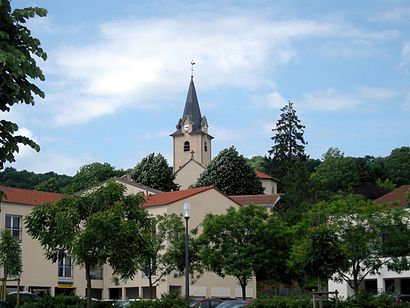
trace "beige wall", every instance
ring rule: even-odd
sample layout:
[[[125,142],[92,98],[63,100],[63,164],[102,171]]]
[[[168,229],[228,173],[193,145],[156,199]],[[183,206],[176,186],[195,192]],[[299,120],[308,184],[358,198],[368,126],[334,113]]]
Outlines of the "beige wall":
[[[264,189],[264,194],[277,194],[277,182],[271,179],[261,179],[261,182]]]
[[[206,166],[210,163],[211,159],[211,140],[209,136],[203,133],[190,135],[191,134],[186,134],[182,136],[177,136],[173,137],[173,156],[174,160],[173,163],[174,173],[182,166],[191,159],[191,151],[194,150],[194,159],[202,164]],[[190,141],[190,151],[184,151],[184,145],[185,141]],[[207,144],[207,152],[204,147],[205,141]]]
[[[86,283],[84,269],[78,266],[74,266],[74,273],[73,278],[58,278],[58,265],[47,260],[38,241],[31,238],[26,232],[24,224],[22,230],[22,237],[23,271],[21,278],[21,285],[25,290],[29,290],[29,287],[50,287],[52,296],[59,281],[72,281],[72,287],[76,289],[75,294],[81,296],[85,296]],[[189,202],[191,205],[191,217],[189,221],[190,228],[196,227],[201,223],[204,216],[209,213],[225,213],[226,209],[232,206],[237,208],[238,205],[214,189],[212,189],[166,206],[157,206],[146,208],[151,215],[169,214],[174,213],[180,215],[182,212],[184,202]],[[216,296],[239,297],[238,293],[239,285],[234,277],[227,277],[223,279],[212,273],[206,273],[191,286],[191,295],[196,296]],[[140,272],[131,280],[125,282],[121,280],[118,286],[114,284],[111,269],[106,265],[103,272],[103,280],[92,280],[92,288],[103,289],[103,298],[109,298],[109,288],[120,288],[122,291],[122,298],[126,300],[126,289],[139,287],[139,296],[142,297],[142,287],[148,287],[148,280]],[[1,203],[1,209],[0,216],[1,218],[0,227],[4,228],[6,214],[23,216],[23,220],[32,210],[33,206],[9,203]],[[157,286],[157,296],[169,292],[170,286],[180,286],[183,295],[184,293],[184,277],[175,278],[171,275],[164,278],[162,282]],[[256,296],[256,281],[252,280],[249,284],[248,296]],[[9,288],[16,284],[8,283]]]
[[[176,178],[175,178],[174,182],[180,185],[180,190],[188,189],[191,185],[195,184],[200,175],[205,169],[200,165],[197,162],[190,160],[186,165],[175,174]]]

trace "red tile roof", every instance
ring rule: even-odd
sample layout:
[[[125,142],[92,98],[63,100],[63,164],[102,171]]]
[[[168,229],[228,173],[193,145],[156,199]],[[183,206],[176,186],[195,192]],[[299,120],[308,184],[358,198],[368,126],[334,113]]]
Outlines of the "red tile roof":
[[[281,197],[277,194],[269,195],[261,194],[259,195],[240,195],[230,196],[231,199],[235,201],[239,204],[244,206],[247,205],[251,204],[262,205],[275,205],[280,198]]]
[[[2,191],[6,194],[2,201],[3,202],[15,203],[33,205],[39,205],[48,202],[53,202],[57,200],[61,199],[65,196],[63,194],[47,192],[30,190],[26,189],[15,188],[0,186],[0,191]]]
[[[278,181],[277,179],[264,173],[260,171],[255,169],[256,176],[260,179],[269,179],[273,180]]]
[[[213,186],[209,186],[205,187],[201,187],[197,188],[178,191],[170,192],[166,192],[159,194],[153,195],[149,195],[146,199],[145,203],[142,205],[145,207],[155,206],[162,205],[168,205],[181,200],[192,196],[214,188]]]
[[[406,193],[410,191],[410,185],[404,185],[374,200],[374,202],[379,204],[388,203],[399,202],[400,206],[403,207],[407,207],[409,203],[406,199],[405,197]]]

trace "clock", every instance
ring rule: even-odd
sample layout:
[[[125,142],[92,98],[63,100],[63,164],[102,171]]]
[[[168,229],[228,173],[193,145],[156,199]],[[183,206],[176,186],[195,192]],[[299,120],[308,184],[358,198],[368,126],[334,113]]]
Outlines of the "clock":
[[[206,134],[208,131],[208,127],[207,126],[203,126],[203,130]]]
[[[184,124],[183,128],[184,132],[188,132],[190,127],[191,126],[187,123],[185,124]]]

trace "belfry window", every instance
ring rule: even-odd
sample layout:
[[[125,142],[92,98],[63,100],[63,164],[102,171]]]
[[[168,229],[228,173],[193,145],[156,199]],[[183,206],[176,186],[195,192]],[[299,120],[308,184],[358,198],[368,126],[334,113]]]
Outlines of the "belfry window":
[[[190,151],[190,145],[189,141],[185,141],[184,144],[184,152]]]
[[[204,142],[204,151],[207,152],[207,142]]]

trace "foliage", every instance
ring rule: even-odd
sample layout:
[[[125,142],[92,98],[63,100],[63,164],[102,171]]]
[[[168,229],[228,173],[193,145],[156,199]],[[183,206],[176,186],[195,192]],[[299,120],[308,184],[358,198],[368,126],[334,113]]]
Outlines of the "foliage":
[[[86,308],[86,300],[83,299],[77,296],[73,296],[59,295],[53,297],[49,295],[45,295],[40,297],[37,301],[33,302],[26,302],[19,306],[21,308],[51,308],[49,307],[56,308]],[[100,301],[93,301],[91,306],[94,308],[103,308],[118,307],[120,306],[110,301],[98,302]]]
[[[142,161],[135,166],[131,173],[132,178],[136,181],[144,185],[163,191],[174,191],[179,189],[178,185],[174,183],[175,177],[173,173],[173,169],[168,165],[167,161],[163,155],[152,153],[142,159]]]
[[[22,269],[22,252],[19,240],[11,234],[10,230],[5,229],[1,231],[0,240],[0,265],[3,269],[4,276],[5,278],[9,277],[20,276]]]
[[[133,302],[128,306],[126,307],[135,308],[173,308],[188,307],[189,305],[189,298],[176,296],[177,295],[162,295],[161,298],[154,301],[147,300],[141,301],[137,301]]]
[[[146,227],[148,213],[140,207],[144,197],[140,194],[136,195],[124,196],[125,187],[110,180],[98,189],[83,195],[67,196],[53,204],[45,204],[34,208],[30,215],[25,218],[28,233],[35,239],[39,241],[45,252],[46,258],[54,262],[67,254],[71,255],[74,261],[85,268],[88,293],[88,308],[91,302],[91,284],[90,271],[92,266],[107,264],[112,268],[113,274],[117,275],[122,279],[128,279],[133,277],[137,270],[136,264],[143,255],[145,245],[143,233]]]
[[[114,167],[107,163],[103,163],[96,162],[82,166],[72,179],[71,184],[66,188],[66,192],[71,193],[80,191],[86,189],[90,188],[96,185],[117,175]]]
[[[384,161],[386,170],[386,174],[388,178],[394,182],[395,184],[400,185],[410,184],[410,147],[401,147],[393,150],[390,155],[386,157]]]
[[[247,163],[250,165],[253,170],[257,170],[262,172],[265,173],[267,172],[266,168],[265,159],[263,156],[254,156],[250,158],[246,158]]]
[[[0,174],[0,185],[4,186],[27,189],[36,190],[55,192],[62,192],[64,188],[70,183],[72,177],[65,175],[60,175],[53,172],[49,172],[41,174],[38,174],[24,170],[20,171],[10,167],[6,167]]]
[[[9,112],[12,105],[21,103],[34,105],[34,94],[44,99],[44,94],[36,84],[34,80],[38,79],[44,81],[45,78],[41,70],[37,65],[35,58],[46,60],[47,56],[41,47],[40,41],[36,38],[32,37],[30,30],[24,25],[28,20],[36,16],[43,17],[47,15],[47,10],[37,7],[33,7],[11,10],[10,0],[2,0],[0,3],[0,37],[1,41],[0,58],[1,67],[0,110],[3,112]],[[25,136],[17,135],[18,129],[18,124],[5,120],[0,120],[0,137],[2,141],[0,148],[0,171],[3,167],[5,162],[15,162],[15,153],[19,151],[19,144],[27,145],[37,151],[40,150],[39,146],[32,140]]]
[[[311,308],[312,306],[311,298],[307,297],[285,296],[287,297],[277,296],[271,297],[259,297],[251,301],[252,302],[246,306],[252,308],[277,307],[280,308]]]
[[[331,255],[329,268],[325,267],[323,273],[321,268],[316,271],[316,275],[324,277],[330,274],[335,265],[340,264],[335,270],[333,278],[337,281],[345,280],[357,295],[360,283],[369,275],[375,274],[384,266],[396,271],[401,271],[408,267],[407,261],[403,256],[407,256],[410,250],[409,244],[410,231],[404,227],[409,218],[409,214],[404,210],[399,208],[390,209],[381,205],[377,205],[370,201],[366,201],[355,195],[350,195],[343,197],[338,197],[330,201],[322,201],[315,205],[306,216],[304,221],[308,228],[327,224],[330,229],[324,233],[327,237],[332,233],[337,234],[337,239],[320,242],[323,250],[329,251],[333,249],[338,261]],[[323,255],[316,256],[312,259],[312,248],[305,249],[295,249],[302,261],[306,259],[307,264],[302,266],[308,266],[310,262],[320,262],[321,257],[325,266],[329,263],[329,256]],[[304,236],[300,239],[309,242],[311,235],[306,230]],[[320,235],[318,228],[312,235]],[[315,270],[308,270],[307,274],[314,274]],[[316,243],[311,241],[312,246]]]
[[[376,181],[376,185],[381,188],[385,189],[389,191],[393,191],[396,187],[396,186],[393,182],[388,179],[387,179],[383,181],[381,179],[377,179]]]
[[[208,186],[212,185],[223,192],[228,195],[244,195],[263,194],[263,188],[260,180],[256,176],[255,171],[248,164],[244,157],[238,153],[234,146],[223,150],[216,156],[202,173],[199,178],[195,186],[196,187]]]
[[[239,209],[229,208],[226,214],[214,215],[209,213],[202,222],[203,231],[197,239],[200,244],[200,256],[204,267],[222,277],[227,275],[236,277],[241,286],[243,298],[246,298],[245,289],[247,284],[254,274],[262,270],[268,270],[272,273],[276,274],[284,267],[287,256],[285,247],[288,240],[287,231],[285,225],[273,216],[269,216],[265,209],[254,205],[250,205]],[[274,264],[271,260],[275,260]]]
[[[318,199],[319,198],[328,197],[336,193],[352,193],[355,187],[359,186],[361,178],[361,174],[355,159],[351,157],[345,157],[343,153],[337,148],[329,148],[325,154],[323,154],[323,161],[311,176],[311,181],[316,193]]]
[[[185,230],[181,217],[174,214],[169,215],[165,214],[150,218],[151,223],[144,235],[145,237],[144,254],[141,259],[138,260],[138,269],[144,272],[148,279],[150,290],[150,298],[153,298],[153,286],[160,282],[164,276],[168,275],[173,271],[178,270],[178,262],[175,258],[178,254],[181,244],[185,242],[184,230]]]

